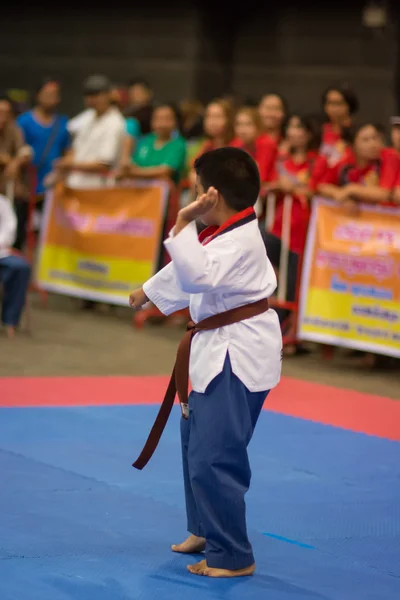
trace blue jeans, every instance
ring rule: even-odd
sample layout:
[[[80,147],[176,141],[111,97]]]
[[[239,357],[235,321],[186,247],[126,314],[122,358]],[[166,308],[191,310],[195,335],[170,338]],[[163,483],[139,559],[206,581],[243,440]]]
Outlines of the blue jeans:
[[[189,419],[181,419],[181,430],[184,482],[188,527],[188,531],[195,535],[206,538],[206,560],[209,567],[236,570],[248,567],[254,563],[252,548],[247,536],[245,496],[250,484],[251,474],[247,451],[247,447],[250,441],[268,391],[251,393],[232,372],[228,354],[222,371],[210,384],[205,393],[191,392],[189,399]]]
[[[15,256],[8,256],[0,259],[0,281],[3,287],[2,321],[5,325],[12,326],[17,326],[19,322],[24,305],[29,284],[31,270],[29,264],[23,257]]]

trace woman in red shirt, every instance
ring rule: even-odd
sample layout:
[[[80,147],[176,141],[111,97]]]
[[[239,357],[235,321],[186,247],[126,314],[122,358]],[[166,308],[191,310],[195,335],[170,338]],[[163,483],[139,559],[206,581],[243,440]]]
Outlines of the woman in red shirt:
[[[287,104],[283,97],[280,94],[273,93],[263,96],[259,105],[259,112],[261,119],[263,137],[273,142],[278,146],[282,143],[285,124],[288,112]]]
[[[231,105],[227,100],[221,99],[217,99],[210,102],[206,108],[204,119],[204,131],[206,138],[199,154],[210,150],[215,149],[229,145],[234,136],[233,127],[233,109]]]
[[[309,217],[309,201],[314,194],[318,185],[328,168],[326,159],[318,155],[321,139],[321,132],[315,119],[293,115],[288,122],[286,130],[286,138],[288,145],[288,152],[286,156],[277,158],[275,169],[275,181],[272,186],[276,194],[276,202],[275,217],[272,231],[267,233],[266,240],[268,255],[274,267],[279,269],[280,263],[284,200],[285,196],[290,195],[293,199],[291,217],[290,246],[288,269],[287,292],[287,301],[294,301],[296,295],[297,269],[300,255],[303,251],[306,237]],[[282,309],[277,310],[281,323],[288,316],[289,311]]]
[[[250,107],[241,107],[236,114],[234,129],[235,137],[230,145],[235,147],[244,149],[254,158],[258,165],[260,173],[261,182],[268,182],[272,179],[277,150],[276,144],[272,141],[261,135],[261,120],[256,108]]]
[[[330,86],[324,93],[322,97],[322,103],[326,121],[323,126],[322,135],[322,144],[320,150],[321,155],[326,157],[330,166],[334,165],[341,160],[350,156],[349,146],[343,136],[345,130],[351,126],[353,116],[356,114],[359,108],[359,103],[357,98],[353,91],[345,85]]]
[[[348,138],[351,145],[352,154],[328,170],[318,187],[318,191],[324,196],[344,204],[351,213],[357,211],[359,202],[370,203],[391,203],[400,163],[399,158],[394,152],[382,147],[381,135],[374,123],[366,123],[350,129],[348,133]]]

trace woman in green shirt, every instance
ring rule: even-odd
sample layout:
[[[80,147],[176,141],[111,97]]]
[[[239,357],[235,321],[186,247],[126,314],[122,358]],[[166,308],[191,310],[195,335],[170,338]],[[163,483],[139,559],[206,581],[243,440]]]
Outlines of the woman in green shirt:
[[[154,109],[151,122],[152,132],[139,140],[133,159],[133,164],[124,168],[121,176],[156,179],[163,178],[168,178],[178,184],[185,166],[186,158],[186,144],[184,139],[176,132],[178,128],[178,118],[176,109],[171,104],[162,104]]]

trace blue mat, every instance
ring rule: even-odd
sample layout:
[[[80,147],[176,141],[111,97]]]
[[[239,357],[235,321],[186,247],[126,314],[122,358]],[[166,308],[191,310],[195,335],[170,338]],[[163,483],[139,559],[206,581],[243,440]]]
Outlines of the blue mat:
[[[184,502],[180,466],[178,411],[173,416],[155,458],[141,474],[129,466],[140,448],[157,409],[157,407],[109,407],[58,409],[0,409],[0,600],[172,600],[181,595],[189,599],[220,600],[400,600],[400,444],[267,412],[263,413],[250,449],[253,471],[253,485],[248,497],[248,521],[257,561],[257,576],[239,580],[211,580],[190,575],[184,568],[193,558],[171,554],[169,544],[185,538]]]

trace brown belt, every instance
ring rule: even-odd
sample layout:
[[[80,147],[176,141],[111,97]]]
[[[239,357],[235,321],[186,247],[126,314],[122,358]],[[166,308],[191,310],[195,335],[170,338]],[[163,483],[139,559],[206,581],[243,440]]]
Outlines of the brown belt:
[[[194,335],[200,331],[213,330],[246,320],[268,311],[269,307],[268,298],[232,309],[209,317],[196,324],[189,321],[187,331],[178,348],[175,365],[160,409],[150,433],[141,453],[132,466],[141,471],[151,458],[156,449],[169,417],[174,403],[175,397],[177,392],[180,401],[183,417],[187,419],[188,413],[189,364],[191,343]]]

